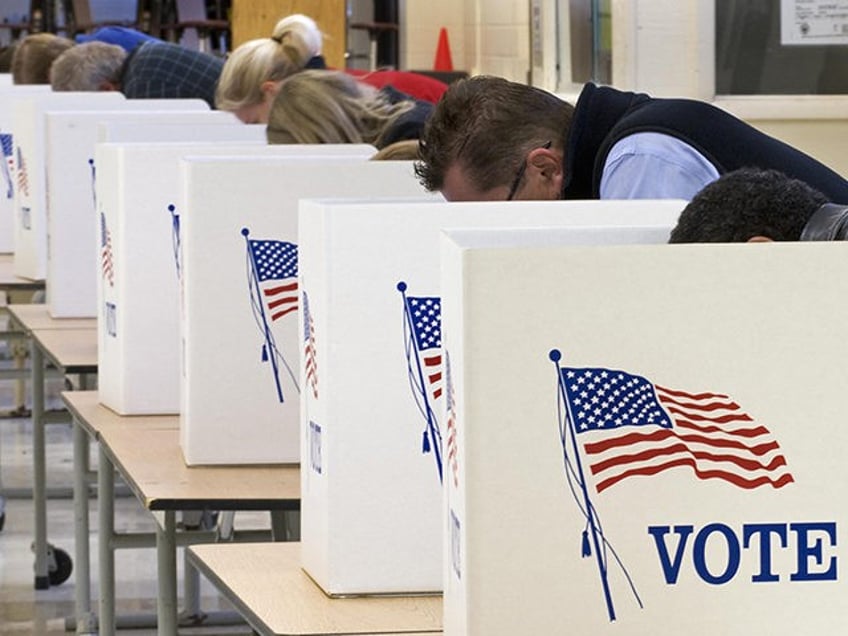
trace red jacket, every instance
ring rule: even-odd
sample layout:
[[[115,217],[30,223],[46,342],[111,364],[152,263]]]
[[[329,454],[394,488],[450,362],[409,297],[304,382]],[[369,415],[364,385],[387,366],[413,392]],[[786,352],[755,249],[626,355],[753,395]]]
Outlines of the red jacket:
[[[352,69],[344,69],[347,73],[353,75],[363,82],[379,89],[389,84],[395,89],[416,99],[434,103],[438,102],[442,95],[447,89],[447,84],[425,75],[408,71],[387,70],[367,71]]]

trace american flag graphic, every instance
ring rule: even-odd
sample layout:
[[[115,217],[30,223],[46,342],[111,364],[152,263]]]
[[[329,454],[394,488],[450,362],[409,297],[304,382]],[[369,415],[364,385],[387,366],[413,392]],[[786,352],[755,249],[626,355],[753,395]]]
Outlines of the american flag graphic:
[[[318,399],[318,379],[316,359],[315,336],[314,324],[309,305],[307,293],[303,291],[303,307],[302,311],[303,317],[305,365],[305,374],[307,383],[310,385],[314,397]]]
[[[794,481],[778,443],[766,427],[757,423],[729,396],[710,392],[692,393],[661,387],[640,376],[621,371],[602,368],[574,368],[562,367],[561,384],[576,434],[581,436],[588,465],[599,493],[628,477],[653,475],[676,467],[689,467],[699,479],[721,479],[743,489],[751,489],[767,485],[780,488]]]
[[[440,297],[410,296],[406,295],[407,285],[402,280],[396,286],[403,298],[403,322],[404,346],[408,379],[417,406],[426,422],[422,437],[422,453],[433,453],[440,482],[443,480],[442,438],[438,420],[432,404],[441,397],[443,389],[441,323],[441,301]]]
[[[298,286],[297,277],[298,273],[297,244],[275,240],[251,240],[248,243],[256,277],[269,318],[275,321],[298,309]]]
[[[111,233],[107,226],[105,214],[100,212],[100,245],[101,271],[103,279],[108,283],[110,287],[114,287],[114,268],[111,237]]]
[[[446,351],[445,356],[445,362],[447,417],[446,425],[447,431],[447,462],[449,463],[454,485],[457,488],[459,484],[459,462],[457,452],[457,437],[455,393],[452,380],[451,372],[450,359]]]
[[[14,157],[13,136],[8,133],[0,133],[0,142],[4,159],[2,163],[2,171],[4,180],[6,184],[6,199],[12,199],[14,195]]]
[[[431,395],[434,400],[441,397],[443,389],[441,331],[441,299],[437,297],[419,297],[407,296],[407,310],[409,314],[409,321],[412,329],[413,341],[423,367],[422,371],[429,386]]]
[[[16,174],[18,191],[25,197],[29,197],[28,175],[26,162],[19,146],[16,148],[17,164]]]

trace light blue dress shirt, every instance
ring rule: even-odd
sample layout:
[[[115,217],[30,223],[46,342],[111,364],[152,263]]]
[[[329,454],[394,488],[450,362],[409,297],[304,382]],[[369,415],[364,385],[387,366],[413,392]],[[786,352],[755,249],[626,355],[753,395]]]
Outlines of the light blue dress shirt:
[[[622,139],[613,146],[608,155],[604,167],[600,187],[600,199],[665,199],[672,198],[689,200],[706,185],[719,177],[717,169],[703,155],[690,145],[672,136],[660,133],[646,132],[632,134]]]

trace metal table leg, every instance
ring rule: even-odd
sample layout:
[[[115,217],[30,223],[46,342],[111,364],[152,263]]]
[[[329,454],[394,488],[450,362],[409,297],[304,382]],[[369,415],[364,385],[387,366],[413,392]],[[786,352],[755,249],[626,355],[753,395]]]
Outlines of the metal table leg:
[[[89,498],[88,478],[89,472],[89,437],[75,418],[73,424],[75,538],[75,600],[76,634],[96,633],[96,619],[92,613],[91,604],[89,530],[89,512],[88,508]]]
[[[156,534],[158,573],[157,633],[162,636],[174,636],[177,632],[178,622],[177,599],[176,533],[175,511],[165,511],[157,526]]]
[[[99,555],[99,583],[100,587],[99,618],[100,636],[113,636],[115,629],[115,580],[114,551],[112,545],[112,540],[114,533],[114,467],[100,444],[98,451],[98,511]]]
[[[42,352],[33,339],[31,345],[32,385],[32,425],[33,447],[33,495],[34,517],[35,589],[49,589],[49,580],[47,546],[46,491],[46,467],[44,411],[44,361]]]

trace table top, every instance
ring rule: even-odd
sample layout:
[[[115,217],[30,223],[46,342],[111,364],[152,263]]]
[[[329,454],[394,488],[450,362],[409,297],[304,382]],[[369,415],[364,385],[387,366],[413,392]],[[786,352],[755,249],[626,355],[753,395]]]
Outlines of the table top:
[[[8,306],[9,312],[14,320],[28,333],[36,329],[71,329],[86,328],[97,329],[97,318],[53,318],[49,312],[46,304],[13,304]]]
[[[67,374],[84,374],[97,372],[98,364],[97,339],[97,329],[90,328],[42,329],[33,329],[30,334],[45,356],[53,365],[62,370]]]
[[[18,290],[40,290],[45,288],[45,282],[42,280],[34,280],[17,276],[14,272],[14,258],[13,254],[0,254],[0,288],[7,291]]]
[[[265,465],[187,466],[179,444],[179,416],[121,416],[99,403],[96,391],[62,392],[62,398],[76,420],[88,433],[99,440],[101,447],[139,500],[148,510],[180,510],[203,509],[234,510],[286,510],[299,509],[300,495],[300,470],[298,465]]]
[[[331,598],[301,569],[300,543],[222,543],[191,546],[187,548],[191,562],[234,604],[253,629],[264,635],[314,635],[387,634],[402,633],[412,636],[442,631],[442,596],[376,596],[345,598]]]

